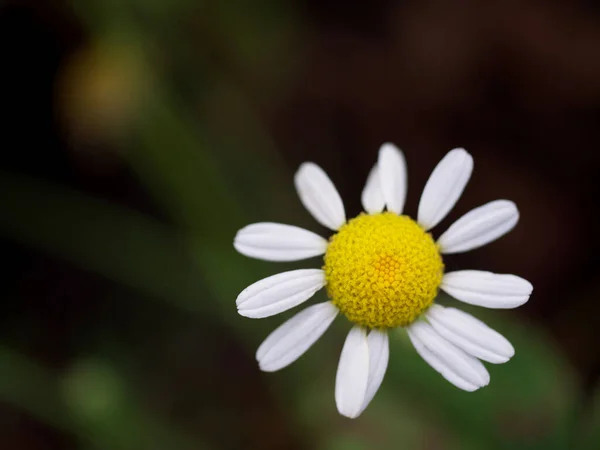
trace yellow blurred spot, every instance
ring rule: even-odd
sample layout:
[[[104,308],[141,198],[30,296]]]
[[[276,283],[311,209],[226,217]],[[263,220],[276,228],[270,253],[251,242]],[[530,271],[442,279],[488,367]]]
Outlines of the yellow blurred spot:
[[[109,40],[82,48],[69,60],[60,73],[57,87],[58,99],[61,117],[71,138],[77,142],[104,141],[122,137],[128,130],[139,109],[145,80],[141,53],[134,42],[118,40],[114,41]]]

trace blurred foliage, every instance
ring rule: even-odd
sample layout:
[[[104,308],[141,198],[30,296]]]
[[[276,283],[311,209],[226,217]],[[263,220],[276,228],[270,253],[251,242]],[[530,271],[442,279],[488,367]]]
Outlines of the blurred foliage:
[[[188,0],[113,0],[95,1],[73,0],[72,7],[93,37],[63,69],[59,85],[62,113],[74,145],[100,140],[125,160],[168,219],[159,220],[141,212],[38,179],[3,172],[0,190],[11,194],[3,198],[0,231],[4,237],[121,284],[148,297],[198,318],[197,326],[209,322],[225,329],[251,357],[256,346],[283,317],[253,322],[236,316],[234,300],[240,288],[282,267],[243,259],[232,250],[231,239],[238,228],[261,217],[274,217],[283,222],[306,221],[294,195],[291,179],[267,132],[236,83],[254,82],[230,78],[232,66],[259,70],[278,61],[297,26],[294,12],[273,1],[195,2]],[[338,416],[333,399],[336,361],[348,324],[341,319],[310,352],[290,368],[276,374],[261,374],[278,411],[284,411],[293,435],[304,435],[309,449],[338,450],[405,448],[483,449],[590,449],[600,447],[600,394],[593,405],[581,406],[579,382],[544,331],[504,313],[488,316],[477,309],[476,314],[509,337],[518,353],[509,364],[489,367],[494,382],[483,390],[467,395],[448,384],[416,355],[401,330],[392,339],[390,366],[380,392],[362,418],[351,422]],[[137,356],[120,347],[124,355],[83,355],[64,370],[51,370],[5,346],[0,347],[0,399],[52,426],[75,436],[84,449],[209,449],[219,445],[189,433],[146,407],[139,390],[120,361]],[[286,84],[292,60],[271,72],[269,95],[275,95]],[[187,17],[199,17],[200,38],[189,40]],[[264,432],[250,448],[265,448],[270,434]],[[225,386],[205,386],[206,391],[229,388]],[[214,120],[217,113],[228,120]]]

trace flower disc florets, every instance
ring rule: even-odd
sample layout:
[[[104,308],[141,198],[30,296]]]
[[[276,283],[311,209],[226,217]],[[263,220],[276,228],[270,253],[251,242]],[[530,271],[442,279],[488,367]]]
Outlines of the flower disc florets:
[[[444,265],[436,244],[429,233],[408,217],[386,212],[381,214],[369,215],[361,214],[340,228],[338,233],[332,237],[324,258],[328,295],[350,321],[371,328],[387,328],[409,325],[434,302],[443,274]]]

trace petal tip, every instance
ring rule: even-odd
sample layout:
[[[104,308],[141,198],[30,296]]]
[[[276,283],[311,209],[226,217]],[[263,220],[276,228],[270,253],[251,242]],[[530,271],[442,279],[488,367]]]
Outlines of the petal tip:
[[[508,357],[507,361],[514,357],[515,353],[516,353],[514,348],[511,343],[510,345],[509,343],[510,347],[510,351],[508,351],[506,356]]]
[[[306,161],[301,163],[296,171],[294,175],[294,183],[297,189],[299,190],[302,179],[305,175],[307,171],[314,170],[315,168],[320,169],[320,168],[317,164],[310,161]]]
[[[358,418],[361,414],[362,411],[350,412],[343,412],[338,410],[339,414],[344,417],[350,419],[354,419]]]
[[[504,355],[499,355],[499,357],[497,361],[493,361],[489,360],[487,362],[498,365],[500,364],[504,364],[510,361],[514,355],[514,350],[512,353]]]
[[[466,386],[458,388],[466,392],[474,392],[478,391],[481,387],[482,386],[471,385],[470,386]]]
[[[526,291],[525,293],[529,296],[531,296],[533,292],[534,287],[533,287],[532,283],[525,279],[521,279],[523,280],[523,284],[526,289]]]
[[[387,142],[382,144],[379,150],[379,158],[389,155],[397,156],[402,158],[403,154],[399,147],[394,144],[390,142]]]
[[[235,239],[234,237],[233,245],[234,249],[239,253],[245,256],[246,256],[243,250],[243,247],[239,241],[238,235],[236,235]]]
[[[510,210],[510,213],[515,216],[516,219],[518,220],[520,216],[520,213],[517,205],[514,201],[505,199],[501,200],[498,200],[498,203],[508,210]]]
[[[491,378],[489,373],[486,369],[484,373],[485,374],[483,378],[483,383],[481,387],[484,387],[490,384]]]
[[[258,360],[259,369],[263,372],[270,373],[275,372],[280,369],[278,369],[267,363],[263,363],[262,361]]]
[[[305,161],[300,164],[296,172],[296,176],[301,172],[302,172],[308,169],[314,168],[315,166],[318,167],[317,164],[311,161]]]
[[[237,297],[235,303],[239,310],[239,308],[241,304],[245,301],[245,298],[243,297],[244,291],[242,291]]]
[[[398,148],[394,143],[390,142],[385,142],[381,145],[380,150],[381,151],[386,151],[389,149],[394,150],[398,150]]]
[[[252,313],[253,310],[247,309],[241,308],[243,307],[238,307],[237,311],[240,316],[248,318],[256,318]]]
[[[461,147],[456,147],[447,152],[443,159],[450,158],[454,160],[458,159],[459,158],[464,158],[468,164],[468,161],[473,159],[469,152],[467,152],[465,148]]]

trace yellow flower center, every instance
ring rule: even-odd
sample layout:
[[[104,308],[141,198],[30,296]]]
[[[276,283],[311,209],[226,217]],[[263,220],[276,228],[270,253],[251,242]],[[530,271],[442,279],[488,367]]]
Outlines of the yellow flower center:
[[[350,321],[371,328],[386,328],[409,325],[434,302],[442,278],[444,266],[437,246],[431,236],[409,217],[385,212],[377,215],[361,214],[340,228],[339,232],[332,237],[324,258],[328,295]]]

